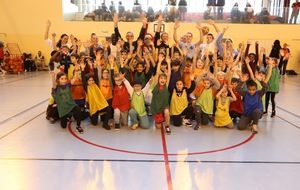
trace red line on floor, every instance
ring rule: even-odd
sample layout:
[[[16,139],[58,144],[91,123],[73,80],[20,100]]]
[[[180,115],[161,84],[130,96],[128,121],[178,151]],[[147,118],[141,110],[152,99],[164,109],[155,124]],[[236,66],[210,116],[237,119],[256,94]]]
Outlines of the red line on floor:
[[[168,190],[173,190],[172,177],[171,178],[170,165],[168,155],[167,146],[166,142],[165,135],[163,127],[161,127],[161,132],[162,142],[164,157],[165,167],[167,180],[168,186]]]
[[[164,154],[160,153],[159,153],[139,152],[135,151],[124,150],[110,147],[104,146],[91,142],[80,137],[72,130],[71,126],[71,122],[69,122],[68,129],[71,134],[76,138],[81,141],[86,143],[90,145],[105,149],[114,151],[126,153],[143,155],[160,156],[164,156]],[[254,138],[255,134],[254,133],[250,133],[252,134],[245,140],[237,144],[227,147],[219,149],[206,151],[197,152],[181,153],[171,153],[167,155],[169,156],[174,156],[189,155],[193,155],[206,154],[224,151],[227,150],[232,149],[247,143]]]

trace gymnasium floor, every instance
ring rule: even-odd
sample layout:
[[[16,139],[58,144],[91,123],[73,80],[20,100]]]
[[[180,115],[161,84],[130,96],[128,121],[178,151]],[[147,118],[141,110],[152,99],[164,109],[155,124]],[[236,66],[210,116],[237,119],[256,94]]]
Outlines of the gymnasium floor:
[[[170,190],[275,190],[280,189],[296,190],[300,189],[300,113],[299,108],[300,76],[286,76],[282,78],[280,92],[277,96],[277,114],[276,118],[270,118],[270,113],[259,121],[259,133],[255,135],[248,130],[243,131],[224,129],[218,129],[211,126],[204,126],[197,131],[187,127],[172,128],[172,135],[167,135],[153,126],[153,118],[149,130],[140,129],[133,131],[124,127],[119,131],[112,130],[108,131],[99,126],[91,126],[87,121],[83,122],[85,134],[77,134],[74,123],[66,129],[62,129],[58,123],[50,124],[45,118],[45,112],[50,94],[50,78],[47,72],[34,72],[20,75],[8,75],[0,78],[0,104],[1,108],[0,121],[0,190],[7,190]]]

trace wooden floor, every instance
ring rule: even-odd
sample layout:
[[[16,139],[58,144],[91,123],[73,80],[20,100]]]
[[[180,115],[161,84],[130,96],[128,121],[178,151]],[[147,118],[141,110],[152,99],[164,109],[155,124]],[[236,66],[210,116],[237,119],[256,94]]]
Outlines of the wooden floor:
[[[211,126],[205,126],[197,131],[187,127],[172,127],[172,135],[167,135],[153,126],[153,118],[149,130],[140,129],[133,131],[124,127],[119,131],[112,130],[108,131],[99,126],[91,126],[87,120],[83,122],[85,134],[78,134],[75,130],[75,123],[71,124],[67,129],[62,129],[59,123],[51,124],[45,119],[45,112],[51,89],[50,78],[47,72],[36,72],[18,75],[8,75],[0,78],[0,99],[1,103],[0,126],[0,190],[7,190],[199,190],[279,190],[283,189],[294,190],[300,190],[300,169],[300,102],[299,98],[300,90],[300,76],[285,76],[281,78],[280,92],[276,98],[277,103],[276,107],[277,115],[274,119],[270,117],[270,113],[259,121],[259,133],[255,135],[248,130],[243,131],[215,128]]]

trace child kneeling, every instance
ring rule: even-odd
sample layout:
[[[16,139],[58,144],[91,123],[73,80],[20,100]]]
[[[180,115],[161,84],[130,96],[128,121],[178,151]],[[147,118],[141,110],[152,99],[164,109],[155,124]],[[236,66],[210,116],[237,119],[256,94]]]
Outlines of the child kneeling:
[[[241,118],[238,123],[237,127],[240,131],[248,127],[251,123],[252,121],[252,129],[253,133],[257,133],[258,131],[257,125],[259,120],[262,116],[263,112],[262,97],[266,92],[268,90],[268,86],[264,81],[260,81],[262,88],[261,90],[257,90],[257,86],[256,82],[252,80],[248,80],[246,83],[247,87],[247,91],[243,91],[243,87],[244,83],[248,78],[248,76],[246,75],[242,77],[243,81],[239,83],[237,87],[236,88],[239,94],[243,97],[244,103],[244,112]]]

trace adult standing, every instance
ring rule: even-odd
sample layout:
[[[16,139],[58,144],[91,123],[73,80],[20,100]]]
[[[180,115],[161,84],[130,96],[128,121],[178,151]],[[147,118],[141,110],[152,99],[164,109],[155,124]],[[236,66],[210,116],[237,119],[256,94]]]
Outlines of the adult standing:
[[[186,39],[187,39],[186,43],[180,42],[181,41],[177,39],[177,29],[180,27],[179,22],[175,22],[174,26],[173,39],[179,45],[182,50],[185,47],[187,47],[187,57],[192,58],[193,58],[194,54],[194,53],[196,46],[199,46],[202,42],[203,44],[203,37],[202,28],[200,22],[197,23],[196,27],[199,31],[199,39],[196,43],[192,43],[193,35],[191,32],[187,32],[186,35]]]
[[[223,18],[223,11],[225,4],[225,0],[217,0],[216,5],[217,6],[218,18],[217,16],[218,20],[222,20]]]
[[[119,18],[123,18],[124,15],[123,15],[125,11],[125,8],[123,4],[122,6],[122,1],[119,1],[118,10]]]
[[[234,23],[239,23],[241,22],[241,18],[242,14],[240,10],[239,11],[239,6],[237,2],[236,2],[232,8],[231,11],[230,15],[231,19],[231,22]]]
[[[270,53],[269,57],[273,57],[279,59],[280,55],[280,51],[281,47],[280,42],[279,40],[275,40],[273,44],[273,46]]]
[[[286,66],[287,66],[290,55],[290,51],[288,47],[287,49],[288,44],[286,42],[285,44],[284,42],[283,47],[280,51],[280,55],[281,57],[280,62],[278,66],[279,70],[280,70],[280,74],[285,75],[286,73]]]
[[[178,10],[180,15],[180,19],[181,21],[185,21],[185,15],[187,11],[187,4],[186,0],[180,0],[178,4]]]
[[[295,25],[299,14],[300,4],[299,0],[296,0],[296,2],[292,4],[292,12],[291,17],[289,21],[290,24],[292,24],[292,20],[294,19],[293,25],[294,23]]]

